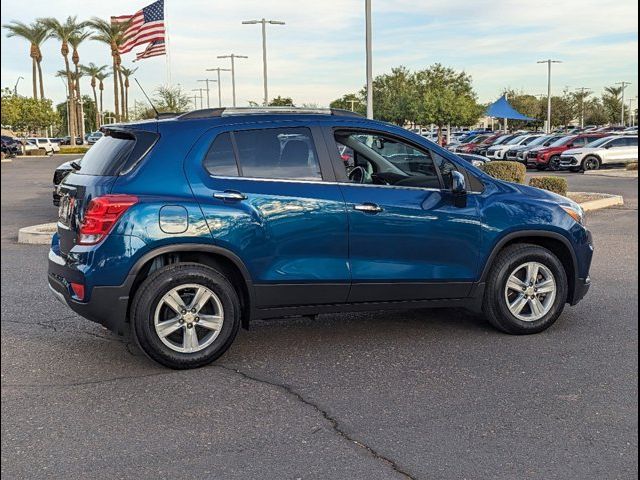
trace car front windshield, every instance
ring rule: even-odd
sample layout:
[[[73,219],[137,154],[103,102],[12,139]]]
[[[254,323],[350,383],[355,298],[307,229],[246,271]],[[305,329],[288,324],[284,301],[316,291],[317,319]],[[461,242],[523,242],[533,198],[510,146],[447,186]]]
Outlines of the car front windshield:
[[[533,139],[533,140],[527,145],[532,147],[544,144],[549,138],[550,137],[544,136],[541,137],[538,137]]]
[[[509,135],[504,135],[500,137],[494,142],[494,145],[498,145],[502,144],[510,139],[512,137]]]
[[[528,136],[524,135],[520,135],[506,142],[506,145],[513,145],[518,144],[522,141]]]
[[[586,146],[590,148],[596,148],[601,146],[611,140],[608,136],[603,138],[599,138],[590,142]]]
[[[550,145],[550,147],[558,147],[563,146],[569,143],[577,137],[573,136],[566,136],[568,137],[563,137],[559,139]]]

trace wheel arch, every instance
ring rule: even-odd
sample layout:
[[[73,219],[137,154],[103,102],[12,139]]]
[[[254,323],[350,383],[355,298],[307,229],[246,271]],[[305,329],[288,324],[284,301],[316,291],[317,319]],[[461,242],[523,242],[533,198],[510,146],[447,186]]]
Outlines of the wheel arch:
[[[129,300],[127,308],[127,318],[129,318],[129,309],[138,288],[151,272],[165,265],[188,262],[199,263],[213,268],[226,275],[236,288],[240,297],[242,326],[248,328],[251,316],[254,295],[251,275],[241,259],[231,251],[218,246],[203,244],[187,244],[165,245],[153,250],[142,256],[134,265],[128,274],[129,284]]]
[[[480,282],[484,283],[498,254],[507,247],[514,244],[523,243],[528,243],[540,246],[552,252],[561,262],[566,272],[568,283],[568,291],[569,295],[567,300],[570,304],[573,300],[577,283],[578,268],[577,270],[577,258],[569,240],[558,232],[532,230],[530,231],[523,231],[513,232],[501,238],[493,248],[485,264],[481,275]]]

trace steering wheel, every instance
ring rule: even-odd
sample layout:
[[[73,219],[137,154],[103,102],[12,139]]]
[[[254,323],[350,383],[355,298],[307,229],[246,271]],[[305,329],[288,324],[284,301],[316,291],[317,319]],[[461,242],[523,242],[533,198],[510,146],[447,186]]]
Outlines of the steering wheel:
[[[365,181],[367,173],[363,166],[355,166],[351,171],[348,176],[349,180],[354,183],[356,183],[363,184]]]

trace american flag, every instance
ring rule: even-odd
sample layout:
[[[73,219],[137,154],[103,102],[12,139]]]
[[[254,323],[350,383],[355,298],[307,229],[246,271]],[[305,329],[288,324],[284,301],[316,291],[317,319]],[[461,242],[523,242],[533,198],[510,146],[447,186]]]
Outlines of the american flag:
[[[111,17],[112,23],[119,23],[130,22],[129,27],[124,34],[124,41],[119,50],[120,55],[129,52],[136,46],[159,40],[164,40],[165,34],[164,11],[164,0],[157,0],[157,1],[145,7],[133,15],[127,15]]]
[[[142,51],[137,53],[134,62],[147,58],[149,58],[166,54],[165,44],[165,40],[156,40],[149,43],[146,48]]]

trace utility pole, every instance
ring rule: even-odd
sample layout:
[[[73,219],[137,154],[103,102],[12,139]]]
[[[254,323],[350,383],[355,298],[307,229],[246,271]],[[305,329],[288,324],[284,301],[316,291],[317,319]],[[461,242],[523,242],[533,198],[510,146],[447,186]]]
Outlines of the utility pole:
[[[372,62],[372,22],[371,18],[372,14],[371,0],[365,0],[365,22],[366,44],[366,75],[367,105],[366,112],[367,110],[367,118],[373,119],[373,85]]]
[[[587,95],[591,93],[592,91],[591,89],[584,87],[578,87],[580,88],[576,88],[576,92],[580,92],[580,110],[581,114],[580,123],[581,128],[584,128],[584,101]]]
[[[210,93],[209,82],[217,82],[217,80],[208,79],[207,77],[207,79],[197,80],[200,82],[205,82],[206,86],[206,88],[205,88],[207,96],[206,95],[207,101],[207,108],[211,108],[210,105]]]
[[[355,112],[355,104],[359,103],[361,103],[357,100],[351,99],[353,100],[347,100],[347,101],[351,106],[351,108],[350,108],[352,112]]]
[[[247,25],[261,24],[262,34],[263,65],[263,73],[264,95],[264,106],[268,106],[269,102],[268,90],[267,73],[267,59],[266,36],[266,24],[277,25],[285,25],[285,22],[281,21],[273,20],[266,20],[264,17],[260,20],[253,20],[243,21],[242,24]]]
[[[554,63],[561,63],[563,62],[558,60],[546,59],[548,60],[542,60],[536,63],[540,64],[546,63],[548,66],[548,80],[547,103],[547,125],[545,131],[547,134],[551,132],[551,65]]]
[[[204,108],[203,103],[203,93],[204,89],[202,88],[195,88],[197,89],[192,89],[192,91],[197,92],[199,92],[200,104],[200,109],[202,109]]]
[[[216,68],[206,69],[206,71],[216,71],[217,73],[218,96],[219,105],[220,109],[222,107],[221,92],[221,85],[220,72],[223,71],[232,71],[229,69],[225,69],[218,67]]]
[[[230,58],[231,62],[231,66],[232,86],[232,106],[236,108],[236,99],[235,76],[235,59],[238,58],[243,59],[247,59],[247,56],[237,55],[232,53],[228,55],[219,56],[216,58],[221,59]]]
[[[616,85],[621,85],[621,109],[622,107],[621,114],[621,125],[623,126],[626,124],[625,119],[625,90],[628,85],[631,85],[631,82],[621,81],[623,82],[617,82]]]

